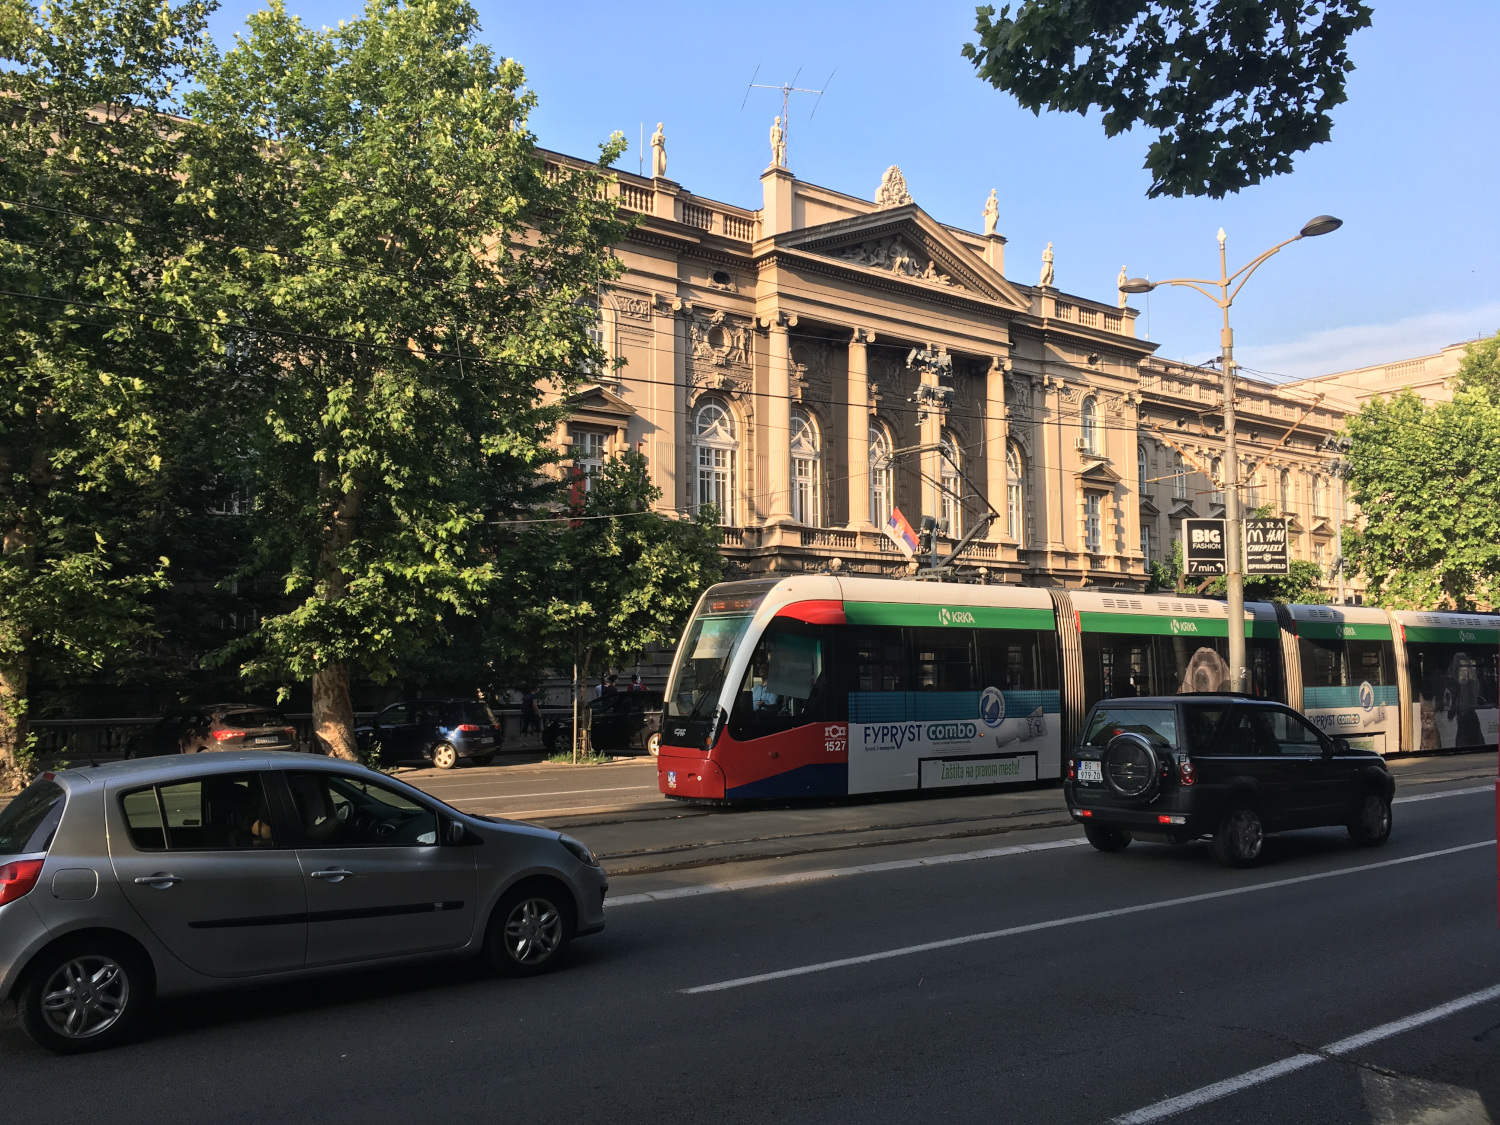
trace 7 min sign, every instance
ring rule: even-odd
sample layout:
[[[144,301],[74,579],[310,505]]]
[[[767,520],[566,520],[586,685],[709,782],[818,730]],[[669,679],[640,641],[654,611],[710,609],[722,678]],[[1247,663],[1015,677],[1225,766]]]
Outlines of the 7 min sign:
[[[1289,574],[1289,559],[1286,520],[1282,518],[1247,518],[1244,522],[1244,540],[1245,572],[1246,576],[1285,575]]]

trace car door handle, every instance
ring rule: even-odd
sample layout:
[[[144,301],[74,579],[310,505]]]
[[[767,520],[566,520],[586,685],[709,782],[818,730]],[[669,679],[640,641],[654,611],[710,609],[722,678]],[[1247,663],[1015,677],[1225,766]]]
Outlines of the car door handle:
[[[172,886],[183,881],[180,877],[163,873],[158,873],[133,879],[136,884],[149,886],[155,889],[167,889]]]
[[[324,870],[311,872],[311,877],[325,880],[329,882],[334,883],[341,881],[345,878],[353,875],[353,872],[342,869],[326,869]]]

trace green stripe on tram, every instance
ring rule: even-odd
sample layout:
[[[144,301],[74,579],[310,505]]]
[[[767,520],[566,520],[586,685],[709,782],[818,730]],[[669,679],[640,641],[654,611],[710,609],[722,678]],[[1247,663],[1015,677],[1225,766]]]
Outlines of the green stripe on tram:
[[[1411,643],[1500,644],[1500,629],[1457,628],[1407,625],[1405,629],[1406,640]]]
[[[1055,633],[1055,616],[1051,609],[977,606],[946,606],[923,604],[845,601],[844,608],[846,619],[850,624],[925,627],[956,627],[1039,630]]]
[[[1389,623],[1361,622],[1356,623],[1298,620],[1297,625],[1298,635],[1309,639],[1328,640],[1380,640],[1389,641],[1393,639],[1392,631]]]
[[[1228,619],[1224,617],[1196,617],[1080,611],[1080,624],[1083,632],[1144,635],[1171,635],[1213,637],[1228,637]],[[1280,633],[1278,622],[1273,620],[1254,619],[1247,622],[1246,636],[1258,638],[1278,638]]]

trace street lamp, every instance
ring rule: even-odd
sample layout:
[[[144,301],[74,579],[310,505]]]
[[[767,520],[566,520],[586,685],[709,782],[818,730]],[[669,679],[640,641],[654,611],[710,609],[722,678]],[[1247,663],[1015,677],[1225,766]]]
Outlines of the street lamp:
[[[1226,235],[1222,227],[1217,234],[1220,250],[1220,277],[1216,279],[1181,278],[1152,281],[1142,278],[1128,279],[1118,287],[1127,294],[1146,294],[1161,285],[1177,285],[1194,289],[1218,305],[1222,313],[1221,346],[1222,389],[1225,439],[1226,555],[1228,616],[1230,624],[1228,640],[1232,690],[1243,691],[1246,668],[1246,647],[1243,623],[1244,615],[1241,506],[1239,495],[1239,467],[1237,454],[1234,401],[1236,388],[1233,355],[1233,336],[1229,320],[1229,308],[1255,270],[1284,247],[1303,238],[1331,233],[1342,225],[1341,219],[1321,214],[1305,223],[1298,234],[1269,248],[1233,274],[1227,272]],[[1217,296],[1206,286],[1218,289]]]

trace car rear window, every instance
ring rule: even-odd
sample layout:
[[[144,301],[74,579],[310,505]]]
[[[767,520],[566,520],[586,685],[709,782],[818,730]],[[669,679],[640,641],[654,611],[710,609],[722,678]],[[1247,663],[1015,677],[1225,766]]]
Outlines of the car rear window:
[[[284,728],[290,725],[284,716],[278,712],[269,710],[230,711],[222,715],[220,721],[226,727],[260,728],[267,727],[277,727]]]
[[[495,725],[495,718],[487,704],[475,702],[460,705],[459,709],[462,716],[461,721],[484,725]]]
[[[31,784],[0,812],[0,855],[16,855],[48,851],[60,820],[65,803],[65,790],[53,780],[38,780]]]
[[[1103,748],[1116,736],[1123,733],[1139,733],[1156,745],[1175,748],[1177,742],[1177,717],[1175,708],[1105,707],[1096,711],[1084,739],[1084,746]]]

